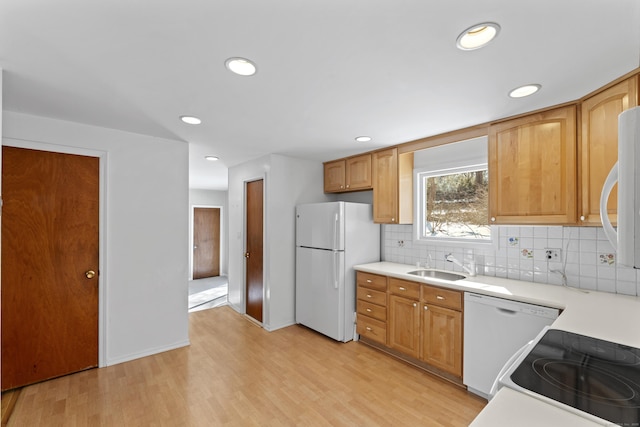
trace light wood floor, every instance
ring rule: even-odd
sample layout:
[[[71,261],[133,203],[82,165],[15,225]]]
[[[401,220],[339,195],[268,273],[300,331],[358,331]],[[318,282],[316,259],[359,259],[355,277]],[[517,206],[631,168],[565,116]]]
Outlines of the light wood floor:
[[[338,343],[298,325],[268,333],[226,306],[190,314],[190,332],[191,346],[109,367],[87,371],[23,388],[9,422],[9,426],[234,426],[467,426],[486,403],[461,389],[359,343]]]

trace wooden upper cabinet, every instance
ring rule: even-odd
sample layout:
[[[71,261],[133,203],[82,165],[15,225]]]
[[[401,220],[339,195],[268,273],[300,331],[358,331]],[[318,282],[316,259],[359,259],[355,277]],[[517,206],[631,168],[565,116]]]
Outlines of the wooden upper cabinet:
[[[345,191],[346,181],[345,170],[346,168],[345,159],[324,163],[324,192],[340,192]]]
[[[371,189],[372,185],[372,154],[365,154],[363,155],[328,162],[324,164],[324,193],[335,192],[344,192]]]
[[[373,153],[373,215],[375,223],[400,224],[411,224],[413,220],[413,152],[398,154],[398,148],[386,149]]]
[[[372,158],[371,154],[368,154],[345,159],[346,169],[346,190],[356,190],[371,189],[372,185]]]
[[[579,224],[584,225],[596,225],[601,226],[599,205],[601,191],[606,177],[618,158],[618,115],[623,111],[638,105],[638,76],[634,76],[594,95],[584,100],[581,105],[581,128],[579,149],[580,197]],[[611,221],[615,223],[617,219],[617,188],[613,188],[607,207]]]
[[[576,140],[576,107],[572,105],[498,123],[490,126],[489,143],[490,217],[493,224],[575,224],[577,207],[576,160],[577,151]]]

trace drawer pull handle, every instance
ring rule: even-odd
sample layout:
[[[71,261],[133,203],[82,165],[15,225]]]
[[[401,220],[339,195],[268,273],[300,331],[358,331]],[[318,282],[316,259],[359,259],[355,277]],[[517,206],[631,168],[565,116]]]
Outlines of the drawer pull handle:
[[[371,312],[373,311],[369,308],[367,308],[366,310],[367,312]]]
[[[428,310],[428,306],[425,305],[424,308],[425,311]]]
[[[368,331],[372,331],[372,328],[370,327],[366,327],[367,332]]]
[[[368,279],[365,281],[368,283],[372,283],[372,280]]]
[[[413,303],[413,307],[417,307],[417,303]]]
[[[435,297],[439,300],[445,300],[445,297],[438,295]]]
[[[372,298],[372,295],[370,294],[365,295],[368,297],[366,298]]]
[[[405,291],[407,289],[403,287],[399,287],[400,292],[401,291]]]

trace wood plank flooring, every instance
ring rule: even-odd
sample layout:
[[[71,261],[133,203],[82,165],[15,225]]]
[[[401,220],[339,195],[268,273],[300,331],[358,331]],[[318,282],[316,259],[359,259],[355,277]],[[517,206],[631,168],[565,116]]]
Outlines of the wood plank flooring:
[[[226,306],[190,314],[191,346],[100,369],[87,371],[23,388],[9,422],[8,426],[65,426],[72,425],[111,426],[441,426],[467,426],[487,402],[468,392],[360,343],[338,343],[301,326],[293,326],[273,332],[267,332]]]
[[[2,393],[1,398],[1,421],[0,425],[4,427],[8,424],[9,417],[13,411],[21,390],[21,388],[15,388],[17,389],[7,391]]]

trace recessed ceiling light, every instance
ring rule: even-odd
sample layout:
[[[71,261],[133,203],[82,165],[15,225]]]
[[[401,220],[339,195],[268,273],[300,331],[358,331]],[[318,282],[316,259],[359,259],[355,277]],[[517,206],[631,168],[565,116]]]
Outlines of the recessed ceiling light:
[[[494,39],[498,34],[500,30],[500,26],[496,23],[488,22],[477,24],[462,32],[458,37],[456,41],[456,46],[462,50],[472,50],[480,48],[484,46]]]
[[[256,65],[251,61],[247,59],[238,57],[234,57],[226,60],[225,63],[226,68],[235,73],[239,75],[246,76],[250,76],[256,74]]]
[[[195,125],[201,124],[202,120],[197,117],[191,116],[182,115],[184,116],[180,116],[180,120],[185,123]]]
[[[215,161],[219,160],[219,157],[210,155],[209,156],[205,156],[205,159],[209,161]]]
[[[372,140],[372,138],[368,136],[359,136],[354,139],[358,142],[368,142]]]
[[[541,84],[528,84],[514,89],[509,92],[509,96],[512,98],[519,98],[528,96],[533,94],[537,92],[541,88]]]

